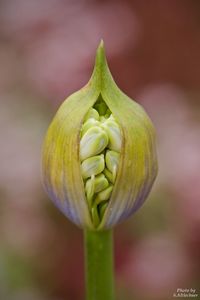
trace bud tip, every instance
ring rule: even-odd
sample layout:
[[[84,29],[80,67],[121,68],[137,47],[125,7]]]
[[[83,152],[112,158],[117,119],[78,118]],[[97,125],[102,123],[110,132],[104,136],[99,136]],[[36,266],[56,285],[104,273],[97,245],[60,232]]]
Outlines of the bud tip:
[[[100,41],[99,47],[105,48],[104,47],[104,42],[102,38]]]

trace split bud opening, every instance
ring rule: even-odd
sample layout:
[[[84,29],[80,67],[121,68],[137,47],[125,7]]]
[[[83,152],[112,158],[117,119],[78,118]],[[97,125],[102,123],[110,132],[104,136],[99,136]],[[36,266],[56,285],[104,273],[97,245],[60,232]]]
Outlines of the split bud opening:
[[[103,99],[99,99],[92,108],[90,108],[85,117],[81,130],[80,151],[81,171],[84,182],[85,193],[89,208],[93,224],[96,228],[98,226],[108,205],[116,178],[119,164],[122,141],[122,133],[119,125],[109,109]]]

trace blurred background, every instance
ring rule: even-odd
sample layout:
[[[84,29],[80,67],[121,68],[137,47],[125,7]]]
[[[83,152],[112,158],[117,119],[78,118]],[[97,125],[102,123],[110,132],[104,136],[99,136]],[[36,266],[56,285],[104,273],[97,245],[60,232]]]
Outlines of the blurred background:
[[[92,72],[96,48],[101,38],[104,38],[110,68],[117,83],[125,93],[142,104],[150,116],[157,130],[157,136],[159,163],[159,174],[150,196],[139,212],[115,229],[115,255],[117,300],[165,300],[172,299],[178,288],[194,288],[198,295],[194,299],[200,299],[200,190],[200,2],[185,0],[164,1],[122,0],[116,1],[74,0],[18,0],[12,1],[0,0],[0,127],[1,135],[0,158],[0,300],[84,300],[83,253],[82,232],[67,220],[52,204],[42,189],[40,174],[41,145],[48,126],[57,109],[66,97],[86,84]]]

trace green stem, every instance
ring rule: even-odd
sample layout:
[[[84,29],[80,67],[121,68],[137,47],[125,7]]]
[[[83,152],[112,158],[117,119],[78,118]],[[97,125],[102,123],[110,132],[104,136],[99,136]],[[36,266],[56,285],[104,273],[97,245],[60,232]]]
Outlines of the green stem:
[[[114,298],[113,270],[113,243],[112,230],[102,231],[95,231],[85,230],[84,234],[85,244],[85,265],[86,287],[86,300],[113,300]]]

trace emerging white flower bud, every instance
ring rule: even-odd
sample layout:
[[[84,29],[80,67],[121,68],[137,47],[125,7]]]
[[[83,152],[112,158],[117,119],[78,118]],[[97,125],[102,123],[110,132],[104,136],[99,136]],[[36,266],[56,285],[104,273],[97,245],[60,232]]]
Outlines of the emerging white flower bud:
[[[104,130],[102,128],[95,126],[94,126],[87,131],[81,139],[80,144],[80,157],[81,161],[92,156],[96,155],[100,153],[104,150],[108,143],[108,137]]]
[[[81,167],[81,171],[83,179],[86,179],[92,176],[92,175],[96,175],[101,173],[104,169],[105,165],[104,156],[102,153],[101,155],[95,156],[88,158],[82,162]]]

